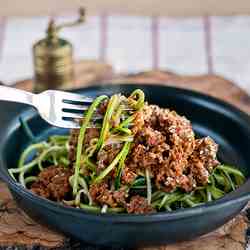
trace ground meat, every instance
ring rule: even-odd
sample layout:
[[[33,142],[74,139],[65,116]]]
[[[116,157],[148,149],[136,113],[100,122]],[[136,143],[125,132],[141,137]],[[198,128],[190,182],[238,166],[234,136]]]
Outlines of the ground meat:
[[[133,122],[134,126],[133,125],[132,130],[133,134],[137,134],[137,132],[138,132],[143,128],[144,124],[144,120],[143,113],[142,111],[139,111],[134,114],[134,118]]]
[[[218,145],[209,137],[204,137],[206,138],[198,139],[195,142],[195,147],[192,157],[193,155],[192,159],[197,158],[203,163],[205,168],[210,172],[212,171],[214,167],[218,165],[218,160],[217,162],[216,156],[218,149]]]
[[[31,191],[36,194],[44,198],[50,199],[51,195],[50,194],[50,190],[46,188],[42,182],[37,181],[33,183],[31,187]]]
[[[115,201],[113,198],[112,192],[108,189],[108,184],[103,182],[103,183],[92,184],[90,187],[89,191],[92,198],[94,202],[102,205],[106,204],[112,207],[115,207],[116,205]]]
[[[68,158],[72,165],[73,165],[74,161],[75,163],[76,157],[76,151],[78,140],[79,133],[79,129],[72,129],[70,133],[69,144],[70,147],[69,151]],[[83,144],[86,146],[89,144],[92,139],[100,137],[99,136],[99,129],[95,128],[87,128],[85,133],[84,142]]]
[[[124,207],[130,213],[149,213],[154,211],[152,207],[148,205],[146,198],[136,195],[131,198],[127,197],[127,193],[126,189],[134,182],[136,178],[144,173],[146,169],[150,171],[151,181],[159,189],[168,192],[172,192],[178,188],[190,193],[198,186],[207,184],[209,176],[212,171],[219,163],[216,158],[218,147],[216,143],[210,138],[195,139],[195,136],[190,121],[186,118],[177,114],[176,112],[153,105],[146,104],[142,110],[134,113],[134,118],[132,128],[134,139],[122,170],[121,175],[121,184],[125,187],[118,190],[114,190],[113,183],[116,176],[116,167],[104,178],[103,182],[96,184],[91,184],[89,190],[91,196],[95,204],[102,206],[106,204],[110,207]],[[96,171],[97,175],[107,167],[114,159],[121,150],[122,144],[110,144],[104,146],[94,157],[97,166]],[[75,160],[77,141],[79,130],[72,130],[70,138],[70,152],[69,157],[72,163]],[[99,130],[94,128],[86,130],[84,145],[88,145],[92,138],[99,138]],[[104,115],[107,105],[107,101],[100,106],[98,112]],[[49,196],[52,194],[46,189],[40,191],[43,196]]]
[[[145,168],[151,169],[153,172],[155,168],[158,169],[158,165],[163,162],[166,157],[168,157],[169,151],[169,146],[166,142],[166,138],[163,134],[156,130],[150,127],[147,127],[142,129],[136,134],[134,146],[132,148],[131,153],[126,163],[128,169],[133,170],[138,169],[136,170],[145,171]]]
[[[88,145],[92,139],[97,138],[99,138],[99,135],[100,133],[98,128],[87,128],[85,133],[84,140],[84,145]]]
[[[217,146],[211,138],[206,138],[195,140],[194,133],[190,121],[183,116],[178,115],[176,112],[161,108],[155,105],[145,105],[142,112],[138,112],[136,119],[134,131],[136,131],[134,144],[126,162],[126,173],[125,177],[130,177],[130,173],[135,173],[138,171],[144,172],[146,168],[150,170],[156,184],[159,188],[169,192],[174,190],[178,187],[188,192],[195,188],[197,184],[207,184],[209,173],[219,162],[216,160]],[[125,184],[131,178],[125,178]]]
[[[193,152],[188,161],[188,169],[190,173],[189,175],[193,177],[196,181],[198,185],[205,185],[208,181],[209,173],[211,173],[215,166],[216,167],[219,163],[217,159],[216,160],[217,149],[218,151],[218,146],[210,137],[206,137],[201,139],[197,139],[195,142],[195,147]]]
[[[139,130],[136,135],[135,140],[136,143],[140,143],[148,146],[151,147],[164,143],[166,141],[166,137],[160,132],[150,127],[144,127],[143,130]]]
[[[62,200],[69,192],[71,189],[69,182],[69,178],[72,174],[72,172],[71,171],[60,166],[51,166],[49,167],[44,169],[38,176],[38,180],[34,182],[31,186],[31,190],[35,193],[45,198],[58,201]]]
[[[181,174],[181,176],[177,178],[177,182],[180,187],[187,192],[189,192],[193,190],[196,186],[196,182],[195,181],[192,177],[193,176],[188,176],[183,174],[182,176]]]
[[[145,126],[149,126],[150,127],[155,128],[159,126],[159,123],[158,116],[161,111],[161,108],[159,106],[155,105],[145,105],[142,112],[143,116],[142,118],[144,122]],[[167,109],[164,110],[168,111]]]
[[[126,166],[125,166],[122,171],[122,173],[121,180],[122,184],[132,184],[136,178],[137,177],[136,170],[133,171],[131,165],[130,168]]]
[[[117,204],[124,207],[126,204],[126,200],[127,194],[126,187],[123,187],[118,190],[116,191],[113,191],[113,197]]]
[[[186,188],[182,187],[183,181],[183,173],[186,167],[188,162],[186,152],[181,148],[183,147],[175,147],[171,150],[170,150],[168,158],[158,167],[158,172],[157,170],[155,171],[156,179],[156,183],[158,187],[163,189],[168,192],[172,191],[177,188],[175,187],[180,187],[184,189],[187,189],[186,185],[188,184],[185,181],[185,187]]]
[[[100,105],[97,111],[98,113],[104,115],[106,111],[109,100],[110,99],[105,99]]]
[[[199,185],[204,185],[208,183],[209,174],[208,170],[204,167],[204,164],[200,161],[199,160],[195,161],[193,160],[190,166],[190,174],[187,176],[190,176],[194,178],[198,186]]]
[[[121,188],[121,189],[115,191],[111,191],[109,188],[107,183],[103,182],[95,184],[92,184],[90,187],[89,191],[92,198],[94,202],[100,205],[104,205],[105,204],[111,207],[123,206],[124,207],[126,203],[125,198],[126,200],[127,193],[125,188]]]
[[[190,121],[188,120],[183,116],[179,116],[175,111],[167,112],[163,110],[162,111],[158,116],[160,127],[164,133],[165,132],[169,137],[170,141],[173,145],[179,145],[183,143],[188,143],[192,144],[194,140],[194,133],[192,129]],[[192,146],[191,149],[192,151]]]
[[[133,196],[130,201],[127,205],[126,208],[127,208],[127,212],[129,213],[142,214],[147,213],[151,213],[155,211],[150,205],[148,205],[147,199],[141,196],[137,195],[135,196]]]
[[[105,146],[98,152],[97,159],[97,173],[99,173],[109,165],[120,151],[122,145],[120,144],[110,144]]]
[[[69,151],[68,158],[71,164],[73,164],[75,162],[76,158],[76,151],[77,143],[78,139],[79,131],[78,129],[73,129],[70,131],[69,144]]]

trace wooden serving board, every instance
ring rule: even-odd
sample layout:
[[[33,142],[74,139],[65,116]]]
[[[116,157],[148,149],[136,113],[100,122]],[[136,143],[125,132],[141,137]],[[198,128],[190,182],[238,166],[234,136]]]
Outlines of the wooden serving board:
[[[225,100],[237,106],[241,109],[250,113],[250,98],[246,93],[231,82],[223,78],[214,75],[192,76],[182,76],[165,71],[156,71],[144,72],[134,75],[115,75],[112,70],[111,66],[93,61],[83,61],[75,64],[75,74],[76,78],[73,87],[85,86],[95,84],[104,84],[108,82],[117,83],[122,83],[126,82],[133,83],[154,83],[170,85],[197,90]],[[91,250],[100,248],[78,242],[52,230],[38,224],[31,219],[17,207],[10,194],[5,184],[0,183],[0,249],[86,249]],[[234,219],[219,229],[209,234],[195,240],[168,246],[145,248],[140,248],[146,250],[225,250],[245,250],[248,240],[247,233],[249,225],[248,214],[248,208]],[[28,80],[16,83],[16,87],[27,90],[32,90],[33,86],[32,80]]]

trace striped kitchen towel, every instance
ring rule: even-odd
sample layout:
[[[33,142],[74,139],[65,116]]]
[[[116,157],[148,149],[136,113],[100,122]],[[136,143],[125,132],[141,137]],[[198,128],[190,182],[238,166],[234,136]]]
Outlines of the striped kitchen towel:
[[[191,75],[216,73],[234,81],[250,93],[250,16],[238,16],[216,17],[209,16],[203,17],[174,18],[162,17],[145,17],[112,15],[107,13],[96,16],[88,17],[86,23],[77,27],[63,30],[61,36],[71,41],[74,46],[74,59],[95,59],[112,64],[115,70],[120,73],[134,73],[145,70],[156,69],[169,70],[181,74]],[[0,81],[10,84],[16,81],[32,77],[33,73],[31,48],[35,41],[43,37],[49,17],[34,17],[24,18],[12,17],[8,18],[0,17]],[[75,19],[72,15],[59,15],[55,18],[58,22]]]

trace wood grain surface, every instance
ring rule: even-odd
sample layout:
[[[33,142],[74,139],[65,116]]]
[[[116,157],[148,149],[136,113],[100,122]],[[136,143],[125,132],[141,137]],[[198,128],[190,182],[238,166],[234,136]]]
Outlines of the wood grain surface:
[[[134,75],[115,75],[109,65],[103,64],[94,61],[80,62],[75,65],[75,73],[76,77],[74,85],[71,87],[87,86],[95,84],[104,84],[111,81],[113,84],[122,83],[149,83],[171,85],[183,88],[193,89],[220,98],[237,106],[241,109],[250,113],[250,99],[248,95],[231,82],[223,78],[214,75],[192,76],[181,76],[165,71],[158,71],[144,72]],[[26,214],[19,209],[13,200],[5,184],[0,183],[0,249],[100,249],[97,247],[78,242],[37,223],[29,218]],[[244,250],[247,243],[246,233],[249,223],[247,216],[247,209],[234,219],[214,232],[192,241],[168,246],[145,248],[141,248],[141,250],[209,250]],[[32,80],[28,80],[22,82],[16,83],[16,87],[27,90],[31,90],[33,86]]]

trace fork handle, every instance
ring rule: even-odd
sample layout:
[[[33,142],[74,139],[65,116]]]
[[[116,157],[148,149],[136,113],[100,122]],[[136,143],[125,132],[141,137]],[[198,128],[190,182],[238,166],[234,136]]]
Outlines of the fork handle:
[[[33,100],[34,94],[31,93],[26,91],[17,89],[15,88],[3,86],[0,86],[0,100],[13,102],[22,103],[26,104],[33,105]]]

